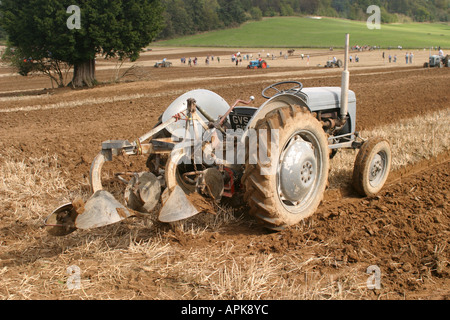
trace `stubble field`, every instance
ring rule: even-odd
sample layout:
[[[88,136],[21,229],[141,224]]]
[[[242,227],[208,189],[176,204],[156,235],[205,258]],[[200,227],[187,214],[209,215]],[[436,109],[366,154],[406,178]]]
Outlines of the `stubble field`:
[[[450,295],[449,265],[450,131],[450,106],[448,97],[449,69],[423,69],[422,65],[428,53],[417,52],[414,65],[406,65],[400,57],[396,65],[381,60],[381,52],[362,52],[360,64],[352,64],[350,86],[357,96],[357,129],[365,136],[380,135],[389,138],[394,152],[393,167],[388,183],[378,196],[371,198],[357,197],[349,184],[355,152],[343,151],[331,161],[330,186],[316,214],[297,225],[277,233],[268,232],[246,214],[246,207],[235,211],[219,206],[216,215],[201,214],[175,227],[158,222],[156,217],[132,218],[117,224],[89,231],[78,231],[61,239],[47,235],[42,220],[58,206],[77,197],[87,200],[89,193],[88,175],[91,162],[100,149],[101,142],[110,139],[135,139],[153,127],[159,116],[170,103],[186,91],[201,88],[216,92],[231,104],[236,100],[256,96],[255,105],[262,104],[261,90],[269,84],[284,80],[300,80],[305,87],[340,86],[340,71],[316,66],[339,52],[312,51],[309,67],[297,52],[293,57],[269,60],[270,68],[265,70],[246,70],[244,62],[237,67],[228,60],[233,51],[208,49],[163,49],[145,53],[131,73],[118,83],[107,83],[86,90],[52,89],[49,79],[35,75],[25,78],[16,75],[5,65],[0,70],[0,299],[9,299],[275,299],[448,299]],[[98,80],[108,82],[114,75],[114,64],[98,61]],[[378,266],[381,272],[380,289],[367,288],[369,266]],[[81,286],[68,286],[73,278],[67,271],[70,266],[79,266]],[[118,160],[120,166],[138,171],[145,161],[142,157],[135,164],[124,158]],[[200,65],[191,68],[178,61],[182,57],[199,56]],[[174,62],[174,67],[158,69],[151,66],[164,57]],[[205,55],[222,56],[221,63],[204,64]],[[106,168],[112,178],[115,167],[109,164]],[[121,72],[132,66],[123,65]]]

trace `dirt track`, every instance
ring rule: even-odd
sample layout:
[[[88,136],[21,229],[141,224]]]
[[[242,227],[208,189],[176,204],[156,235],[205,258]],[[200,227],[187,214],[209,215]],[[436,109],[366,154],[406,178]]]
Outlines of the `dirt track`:
[[[270,257],[284,264],[279,278],[303,287],[329,280],[337,294],[327,292],[303,297],[309,298],[388,299],[450,299],[449,228],[450,167],[448,153],[433,164],[423,162],[415,174],[413,168],[404,168],[403,174],[389,185],[376,198],[364,199],[352,195],[326,200],[315,215],[300,225],[278,233],[268,233],[247,217],[238,223],[233,222],[217,231],[207,231],[200,236],[172,230],[166,226],[154,225],[159,231],[137,228],[132,221],[114,229],[118,238],[104,237],[108,247],[129,254],[126,246],[115,249],[114,244],[130,237],[126,234],[132,229],[138,240],[146,242],[162,241],[175,249],[167,261],[173,263],[186,258],[184,251],[195,252],[204,248],[230,248],[222,259],[243,259],[247,257]],[[244,68],[205,67],[190,68],[182,66],[168,69],[142,68],[147,79],[135,82],[105,85],[86,90],[44,90],[49,84],[45,78],[36,76],[26,79],[14,76],[0,77],[0,148],[8,151],[8,156],[17,161],[26,161],[30,157],[38,158],[47,155],[57,155],[59,168],[68,189],[74,192],[86,186],[90,163],[105,139],[134,139],[146,132],[155,124],[160,113],[180,94],[196,88],[209,89],[224,97],[230,104],[240,98],[256,97],[256,106],[264,102],[259,93],[266,85],[283,80],[300,80],[306,86],[340,86],[340,72],[316,67],[275,67],[265,70],[248,70]],[[368,130],[384,124],[395,126],[397,121],[436,111],[449,109],[448,88],[450,73],[448,69],[424,69],[418,66],[390,68],[382,67],[372,68],[368,65],[351,71],[351,90],[355,91],[358,102],[358,130]],[[37,298],[51,299],[64,297],[79,298],[83,296],[53,288],[49,279],[32,268],[45,263],[53,264],[63,258],[66,251],[80,247],[88,233],[80,232],[53,244],[42,228],[36,228],[36,221],[15,220],[13,206],[0,211],[0,273],[9,280],[23,273],[32,278],[34,286],[44,285],[47,289],[21,296],[8,282],[0,283],[0,297]],[[136,266],[135,270],[121,270],[121,280],[112,280],[105,285],[112,288],[108,297],[120,299],[132,297],[140,283],[140,294],[135,298],[160,299],[210,299],[209,291],[201,285],[197,289],[184,274],[163,275],[153,272],[148,272]],[[369,290],[363,285],[369,276],[365,272],[370,265],[380,266],[382,290]],[[78,264],[94,273],[102,268],[89,254],[78,256]],[[337,282],[345,287],[352,271],[359,286],[348,291],[352,294],[342,295],[342,288],[335,287]],[[88,298],[104,298],[95,283],[87,289]],[[51,212],[59,199],[48,198],[43,205]],[[108,79],[110,72],[99,70],[99,79]],[[305,271],[293,271],[295,266],[307,262]],[[30,251],[21,243],[26,239],[33,244]],[[278,299],[267,292],[261,298]],[[28,254],[21,255],[20,247]]]

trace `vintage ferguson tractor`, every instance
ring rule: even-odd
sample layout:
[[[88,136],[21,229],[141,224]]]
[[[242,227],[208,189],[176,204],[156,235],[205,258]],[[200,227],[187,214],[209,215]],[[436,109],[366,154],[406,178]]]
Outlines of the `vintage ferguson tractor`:
[[[429,61],[424,63],[424,68],[431,68],[438,67],[436,68],[450,67],[450,55],[443,56],[439,55],[430,55],[429,60]]]
[[[327,68],[340,68],[344,65],[343,64],[342,60],[338,59],[339,60],[334,60],[335,59],[331,60],[328,60],[325,65],[324,67]]]
[[[63,236],[79,229],[90,229],[115,223],[132,216],[155,214],[161,222],[169,223],[189,218],[202,211],[192,199],[199,199],[217,203],[230,198],[244,199],[251,215],[264,224],[268,229],[278,230],[297,223],[313,214],[319,206],[327,186],[330,158],[340,149],[359,149],[354,166],[353,179],[354,188],[362,195],[369,196],[376,194],[383,187],[391,167],[390,143],[380,138],[362,139],[355,130],[356,120],[356,100],[354,92],[349,90],[348,54],[349,39],[347,34],[346,43],[346,56],[341,87],[322,87],[304,88],[300,82],[290,81],[276,83],[264,89],[261,95],[268,100],[258,108],[249,106],[254,97],[247,101],[238,100],[231,106],[222,98],[209,90],[194,90],[181,95],[164,111],[155,127],[135,141],[113,140],[103,142],[101,150],[92,162],[90,173],[90,183],[93,194],[86,203],[68,203],[55,210],[45,221],[48,232],[53,235]],[[129,173],[127,180],[122,173],[116,176],[124,183],[124,198],[118,200],[102,185],[102,168],[105,162],[114,160],[117,155],[128,157],[135,155],[148,155],[147,171]]]
[[[172,62],[166,61],[164,60],[160,62],[156,62],[154,65],[155,68],[163,68],[163,67],[167,68],[172,66]]]

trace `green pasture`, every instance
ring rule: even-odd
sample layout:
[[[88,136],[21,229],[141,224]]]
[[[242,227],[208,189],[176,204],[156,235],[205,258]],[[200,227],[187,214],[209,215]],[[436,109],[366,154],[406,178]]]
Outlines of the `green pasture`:
[[[329,18],[315,19],[303,17],[278,17],[276,18],[267,18],[257,22],[248,22],[237,28],[214,31],[196,35],[183,37],[154,43],[154,45],[169,46],[229,47],[307,47],[311,48],[318,47],[342,47],[345,33],[350,33],[351,45],[361,45],[380,46],[385,48],[401,46],[405,48],[427,48],[433,46],[440,46],[444,48],[450,48],[450,24],[434,23],[382,24],[380,29],[370,30],[365,22]]]

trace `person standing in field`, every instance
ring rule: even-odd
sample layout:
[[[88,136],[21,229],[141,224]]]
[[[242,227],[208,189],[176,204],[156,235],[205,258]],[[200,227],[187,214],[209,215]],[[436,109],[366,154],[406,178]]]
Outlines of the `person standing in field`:
[[[412,64],[413,58],[413,53],[411,52],[409,56],[409,60],[410,64]]]
[[[409,56],[407,52],[405,57],[406,61],[406,64],[408,64],[409,58]]]

